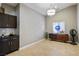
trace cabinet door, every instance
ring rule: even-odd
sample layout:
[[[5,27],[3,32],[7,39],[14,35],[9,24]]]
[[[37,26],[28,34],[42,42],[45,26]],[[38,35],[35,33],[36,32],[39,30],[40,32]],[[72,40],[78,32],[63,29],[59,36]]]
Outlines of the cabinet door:
[[[1,51],[0,55],[5,55],[9,53],[9,46],[8,39],[6,38],[2,38],[1,45],[2,43],[1,47]]]
[[[18,50],[19,46],[19,41],[18,37],[14,36],[12,37],[11,38],[11,43],[10,50],[13,51]]]
[[[17,17],[15,16],[10,15],[6,14],[0,14],[0,28],[16,28],[17,26]]]
[[[3,48],[2,50],[3,46],[2,41],[0,37],[0,56],[3,55]]]
[[[4,27],[2,26],[3,22],[3,14],[0,13],[0,28]]]
[[[9,27],[12,28],[16,28],[17,23],[17,19],[16,16],[9,15]]]
[[[8,39],[4,39],[3,46],[3,50],[5,54],[9,53],[9,46]]]
[[[3,19],[3,25],[2,23],[3,28],[5,28],[9,27],[9,23],[8,25],[9,20],[8,19],[8,15],[6,14],[4,14]]]

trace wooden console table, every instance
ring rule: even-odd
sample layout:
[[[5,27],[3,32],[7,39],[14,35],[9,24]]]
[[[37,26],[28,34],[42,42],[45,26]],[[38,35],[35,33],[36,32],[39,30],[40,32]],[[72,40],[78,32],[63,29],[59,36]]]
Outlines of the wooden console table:
[[[50,39],[54,41],[57,41],[66,42],[70,39],[69,38],[68,34],[56,34],[50,33],[49,36]]]

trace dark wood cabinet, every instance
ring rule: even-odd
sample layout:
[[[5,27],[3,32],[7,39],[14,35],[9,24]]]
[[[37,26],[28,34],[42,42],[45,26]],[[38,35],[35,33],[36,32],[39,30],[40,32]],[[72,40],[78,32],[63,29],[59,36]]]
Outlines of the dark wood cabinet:
[[[0,13],[0,27],[4,26],[3,25],[3,21],[4,15]]]
[[[19,40],[16,38],[20,38],[17,36],[11,36],[9,37],[10,41],[10,51],[12,52],[16,50],[18,50],[19,46]]]
[[[54,41],[66,42],[70,39],[69,38],[68,34],[54,34],[50,33],[49,36],[50,39]]]
[[[8,23],[10,28],[16,28],[17,26],[17,17],[16,16],[8,15]]]
[[[3,28],[7,28],[9,24],[8,21],[8,15],[6,14],[3,15],[2,26]]]
[[[0,38],[0,55],[4,55],[8,53],[9,53],[9,46],[8,41],[10,41],[6,38],[2,38],[4,39]]]
[[[5,14],[1,14],[0,12],[0,28],[16,28],[17,26],[17,17],[12,15]]]
[[[2,41],[2,49],[3,47],[2,52],[4,56],[5,54],[6,52],[6,54],[9,53],[9,42],[8,44],[9,40],[6,38],[5,37]]]
[[[19,37],[17,36],[10,36],[6,37],[0,38],[0,55],[5,55],[14,51],[18,50],[19,48]]]

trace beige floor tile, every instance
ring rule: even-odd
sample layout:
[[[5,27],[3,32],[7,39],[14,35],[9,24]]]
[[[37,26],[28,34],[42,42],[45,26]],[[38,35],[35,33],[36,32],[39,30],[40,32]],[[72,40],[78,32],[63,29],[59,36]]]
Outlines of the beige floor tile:
[[[68,43],[57,42],[55,41],[43,40],[45,41],[42,41],[30,47],[26,48],[22,50],[16,51],[7,55],[8,56],[79,56],[79,45],[72,45]]]

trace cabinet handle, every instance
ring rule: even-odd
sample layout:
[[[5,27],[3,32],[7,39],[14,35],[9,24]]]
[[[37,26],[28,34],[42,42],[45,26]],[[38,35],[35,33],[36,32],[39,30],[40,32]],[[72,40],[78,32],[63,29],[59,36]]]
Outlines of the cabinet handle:
[[[17,38],[12,38],[15,40]]]
[[[9,44],[10,46],[10,41]]]
[[[7,25],[8,27],[8,24]]]
[[[12,41],[11,44],[12,46]]]

